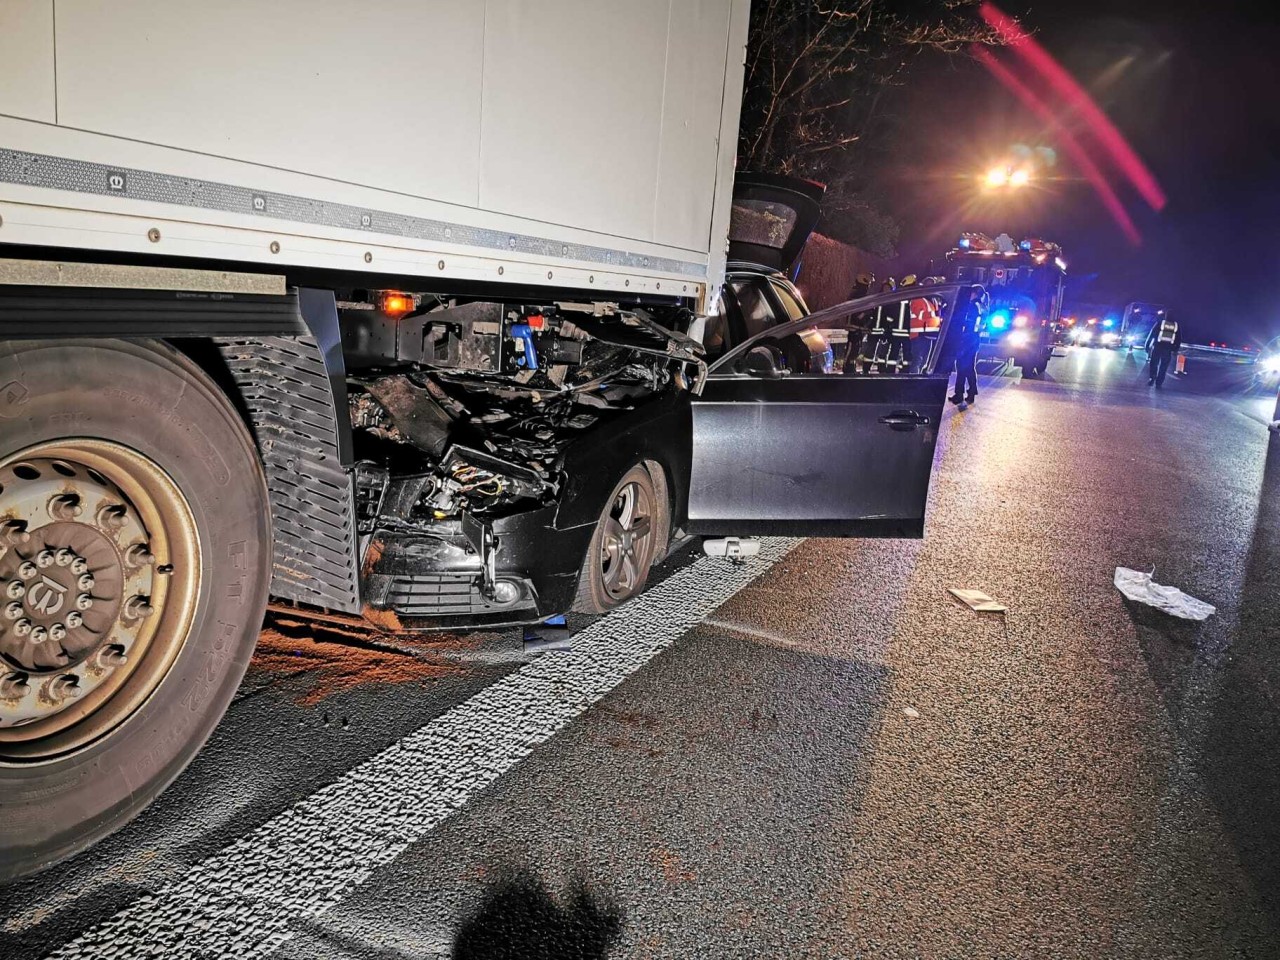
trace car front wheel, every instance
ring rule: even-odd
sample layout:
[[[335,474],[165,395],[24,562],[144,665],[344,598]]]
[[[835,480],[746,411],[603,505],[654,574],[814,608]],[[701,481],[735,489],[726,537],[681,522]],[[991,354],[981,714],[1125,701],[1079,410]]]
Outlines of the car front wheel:
[[[659,547],[666,539],[667,508],[665,498],[647,467],[638,463],[630,469],[616,485],[597,522],[580,575],[578,593],[572,608],[577,612],[603,613],[637,595],[643,590],[651,568],[658,556]]]

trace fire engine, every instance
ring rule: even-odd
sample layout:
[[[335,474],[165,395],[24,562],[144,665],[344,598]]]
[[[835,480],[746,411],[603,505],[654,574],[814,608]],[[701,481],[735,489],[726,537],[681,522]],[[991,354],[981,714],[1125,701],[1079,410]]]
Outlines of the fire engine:
[[[1024,376],[1034,377],[1044,372],[1051,357],[1060,319],[1067,265],[1059,245],[1037,238],[1026,238],[1017,243],[1005,232],[993,238],[981,233],[963,233],[955,247],[946,253],[946,279],[984,285],[991,299],[983,335],[982,356],[1010,359],[1021,368]]]

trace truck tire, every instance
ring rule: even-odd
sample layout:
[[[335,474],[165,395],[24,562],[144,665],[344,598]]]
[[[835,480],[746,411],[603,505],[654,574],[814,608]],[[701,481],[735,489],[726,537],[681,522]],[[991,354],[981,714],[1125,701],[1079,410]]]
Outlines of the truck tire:
[[[34,873],[90,846],[139,814],[188,764],[222,717],[247,666],[264,616],[270,573],[270,513],[265,482],[252,439],[232,404],[202,370],[162,342],[78,341],[10,342],[0,365],[0,691],[0,880]]]
[[[580,574],[578,590],[573,606],[574,612],[599,614],[606,612],[642,592],[652,566],[659,557],[666,540],[669,515],[663,479],[657,481],[644,464],[635,464],[617,483],[607,501],[597,522]]]
[[[1023,377],[1028,379],[1033,378],[1038,375],[1039,371],[1031,357],[1025,356],[1016,356],[1014,359],[1014,364],[1021,368]]]

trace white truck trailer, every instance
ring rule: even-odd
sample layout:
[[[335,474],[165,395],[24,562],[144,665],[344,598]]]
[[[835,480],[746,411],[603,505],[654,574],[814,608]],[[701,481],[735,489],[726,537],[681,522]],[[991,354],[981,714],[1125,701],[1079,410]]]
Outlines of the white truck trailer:
[[[651,567],[681,535],[750,533],[920,535],[936,424],[946,378],[783,378],[780,348],[750,340],[708,365],[698,339],[724,276],[749,0],[0,0],[0,879],[22,876],[81,850],[135,816],[186,766],[222,716],[249,662],[269,597],[305,609],[365,617],[392,630],[523,624],[570,609],[602,612],[640,592]],[[768,223],[786,216],[753,200]]]

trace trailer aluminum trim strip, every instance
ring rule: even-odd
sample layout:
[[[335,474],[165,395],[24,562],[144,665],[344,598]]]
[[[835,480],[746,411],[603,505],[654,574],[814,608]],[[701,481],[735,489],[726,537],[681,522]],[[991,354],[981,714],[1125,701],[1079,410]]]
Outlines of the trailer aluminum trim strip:
[[[324,916],[414,843],[422,839],[484,789],[785,556],[800,539],[763,539],[759,555],[739,564],[704,557],[573,636],[573,653],[544,656],[493,684],[198,865],[172,883],[143,898],[56,951],[51,958],[184,956],[254,958],[267,957],[292,937],[298,924]]]
[[[105,289],[127,289],[272,295],[285,295],[287,291],[285,277],[280,275],[89,263],[0,259],[0,285],[48,286]]]
[[[706,264],[661,257],[655,257],[593,245],[566,243],[528,234],[514,233],[215,182],[10,149],[0,147],[0,183],[117,197],[300,223],[453,244],[504,252],[602,264],[617,268],[699,277],[705,275]]]

